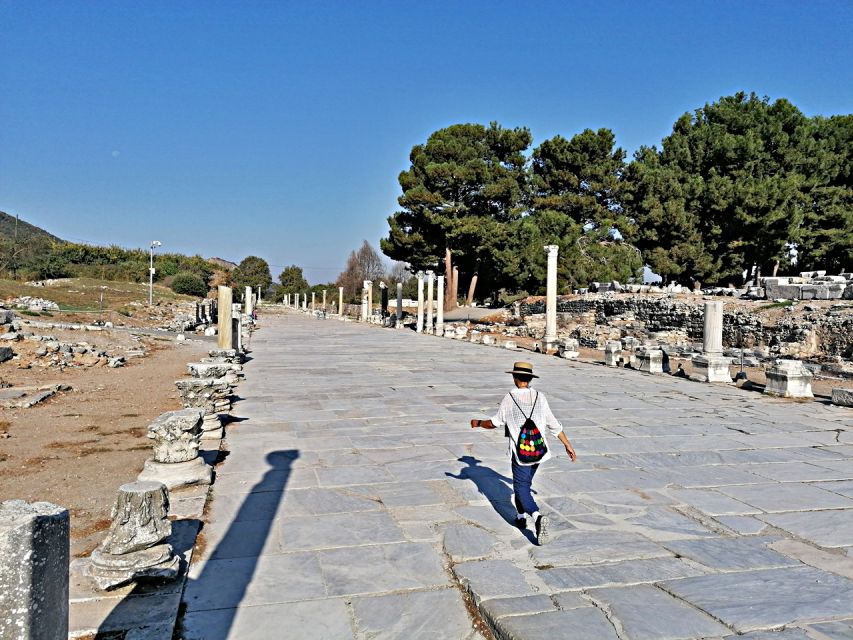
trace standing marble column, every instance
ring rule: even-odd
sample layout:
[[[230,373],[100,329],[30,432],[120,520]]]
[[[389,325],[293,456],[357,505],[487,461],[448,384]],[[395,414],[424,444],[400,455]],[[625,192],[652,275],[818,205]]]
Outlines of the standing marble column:
[[[361,302],[361,315],[360,320],[363,322],[367,322],[369,313],[368,306],[368,289],[370,281],[364,280],[363,284]]]
[[[257,302],[259,306],[262,301],[262,285],[258,285]]]
[[[426,272],[427,278],[427,301],[426,324],[425,329],[426,333],[432,334],[434,330],[434,286],[435,274],[432,270]]]
[[[324,314],[326,313],[327,297],[327,291],[325,288],[322,292],[322,309]]]
[[[27,503],[21,500],[12,500],[0,503],[0,638],[12,640],[67,640],[69,628],[69,600],[70,522],[69,513],[65,508],[46,502]]]
[[[444,276],[440,275],[437,278],[437,310],[436,331],[436,335],[440,336],[444,336]]]
[[[220,349],[228,349],[232,348],[232,307],[233,293],[230,287],[220,285],[218,288],[218,309],[217,314],[218,318],[217,322],[218,326],[218,339],[217,344]]]
[[[547,253],[547,272],[546,295],[546,320],[545,335],[543,339],[545,350],[552,349],[556,346],[557,338],[557,325],[556,321],[557,305],[557,263],[559,247],[556,245],[546,245],[544,248]]]
[[[307,311],[307,293],[303,293],[302,295],[303,299],[302,307],[303,311]]]
[[[339,291],[338,312],[339,316],[343,317],[344,313],[343,302],[343,293],[344,289],[343,287],[339,287]]]
[[[703,344],[703,354],[692,359],[692,363],[697,377],[709,383],[732,383],[730,371],[731,358],[725,358],[722,354],[723,310],[722,302],[706,301],[704,305]]]
[[[403,283],[398,281],[397,286],[397,296],[396,319],[396,325],[398,328],[402,326],[403,308],[402,310],[403,288]]]
[[[251,316],[253,309],[253,288],[250,286],[246,286],[244,296],[244,312],[246,316]]]
[[[417,272],[418,286],[418,296],[417,313],[416,332],[422,334],[424,326],[424,272],[420,271]]]
[[[703,352],[707,355],[718,355],[722,353],[723,311],[723,304],[720,302],[713,302],[709,301],[704,303],[703,349]]]
[[[312,291],[311,294],[311,309],[312,313],[314,313],[316,309],[316,293]]]

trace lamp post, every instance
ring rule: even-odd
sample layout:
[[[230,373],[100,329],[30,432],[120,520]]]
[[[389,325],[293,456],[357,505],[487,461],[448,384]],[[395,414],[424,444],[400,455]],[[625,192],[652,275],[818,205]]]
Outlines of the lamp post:
[[[153,257],[154,249],[163,245],[161,242],[156,240],[151,242],[150,247],[150,255],[149,278],[149,306],[153,306],[153,279],[155,271],[153,265]]]

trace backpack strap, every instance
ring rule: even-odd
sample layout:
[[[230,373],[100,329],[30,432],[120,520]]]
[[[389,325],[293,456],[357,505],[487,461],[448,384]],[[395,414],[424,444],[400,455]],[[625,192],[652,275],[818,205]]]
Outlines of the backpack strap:
[[[530,419],[535,409],[536,403],[538,400],[538,392],[537,390],[535,397],[532,407],[531,406],[530,416],[525,415],[524,411],[523,411],[518,403],[510,391],[509,395],[516,406],[522,414],[526,420]]]

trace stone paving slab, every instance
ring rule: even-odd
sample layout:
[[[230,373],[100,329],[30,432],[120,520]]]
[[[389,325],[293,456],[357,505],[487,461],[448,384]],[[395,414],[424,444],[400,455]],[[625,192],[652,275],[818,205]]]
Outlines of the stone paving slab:
[[[263,317],[261,329],[253,335],[252,353],[225,443],[229,456],[219,465],[203,532],[207,548],[194,562],[183,597],[187,610],[182,621],[184,638],[270,638],[287,631],[287,638],[479,638],[463,603],[465,590],[499,638],[735,638],[751,640],[794,640],[843,637],[853,616],[853,599],[846,564],[831,559],[852,549],[853,411],[767,398],[728,387],[575,362],[524,352],[541,377],[538,381],[580,455],[574,466],[561,453],[541,468],[534,483],[536,500],[552,520],[552,542],[537,548],[532,532],[514,529],[509,465],[501,433],[469,429],[469,418],[490,416],[511,384],[505,371],[520,354],[481,345],[291,314]]]
[[[666,582],[661,585],[667,591],[706,612],[738,632],[777,628],[795,623],[849,616],[853,595],[853,582],[830,573],[809,567],[794,567],[703,576]]]

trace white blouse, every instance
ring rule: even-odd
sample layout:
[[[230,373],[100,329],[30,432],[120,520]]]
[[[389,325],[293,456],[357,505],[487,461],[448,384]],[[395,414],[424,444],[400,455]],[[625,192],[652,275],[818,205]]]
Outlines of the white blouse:
[[[546,431],[555,437],[563,431],[563,427],[553,414],[546,398],[543,394],[528,387],[524,389],[517,388],[510,391],[503,399],[496,414],[489,419],[498,428],[507,427],[510,435],[508,439],[508,456],[512,457],[517,464],[528,466],[539,463],[523,463],[518,460],[515,451],[521,428],[526,418],[530,417],[542,433],[547,449],[545,456],[541,459],[540,463],[551,458],[551,446],[547,439]],[[533,411],[531,416],[531,407]]]

